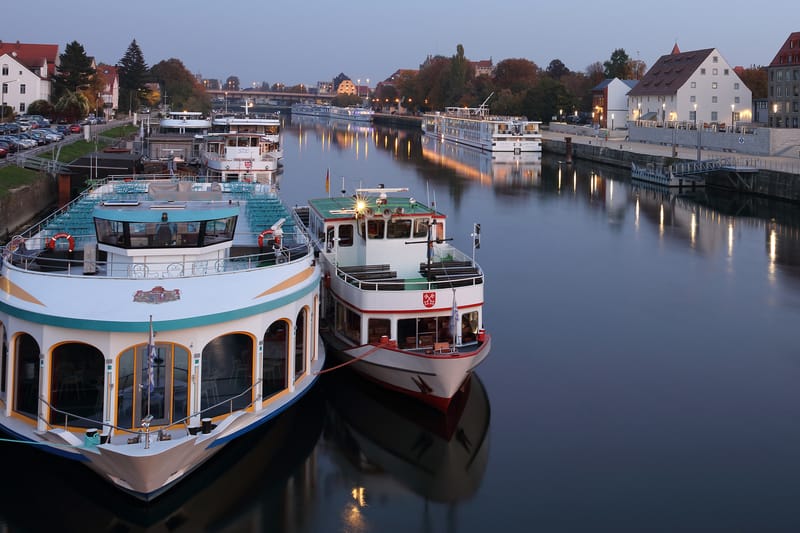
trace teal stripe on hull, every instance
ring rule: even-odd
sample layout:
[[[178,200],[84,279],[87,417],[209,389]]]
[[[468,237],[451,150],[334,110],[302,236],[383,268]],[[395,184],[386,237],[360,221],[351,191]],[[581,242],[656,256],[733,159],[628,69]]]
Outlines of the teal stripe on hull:
[[[16,308],[0,301],[0,311],[16,318],[29,321],[34,323],[71,329],[110,332],[148,332],[150,325],[149,320],[137,321],[120,321],[80,319],[50,315]],[[312,292],[318,288],[318,283],[310,283],[308,286],[289,295],[254,306],[223,312],[188,318],[169,320],[153,321],[154,327],[161,330],[179,330],[218,324],[233,320],[249,317],[258,314],[268,312],[288,304]],[[134,304],[142,306],[142,317],[149,317],[146,304]]]

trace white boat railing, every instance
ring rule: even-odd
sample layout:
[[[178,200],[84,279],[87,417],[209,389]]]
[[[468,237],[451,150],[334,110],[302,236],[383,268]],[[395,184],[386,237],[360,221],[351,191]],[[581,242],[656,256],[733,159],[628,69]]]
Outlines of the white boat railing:
[[[40,402],[47,407],[50,413],[56,413],[65,416],[64,424],[55,424],[40,414],[36,415],[48,428],[53,429],[63,428],[65,432],[69,431],[70,419],[85,421],[89,426],[72,426],[84,429],[92,429],[103,430],[103,434],[107,434],[109,440],[115,432],[131,434],[138,438],[134,441],[129,441],[129,444],[140,443],[140,436],[145,436],[145,448],[149,444],[150,422],[143,422],[139,428],[128,428],[75,414],[55,407],[43,397],[39,396]],[[227,415],[231,415],[235,411],[245,411],[260,401],[262,397],[257,397],[246,405],[234,408],[234,402],[252,391],[263,382],[259,379],[239,393],[189,415],[161,426],[156,426],[158,430],[159,441],[164,439],[163,435],[171,428],[182,426],[188,435],[192,434],[193,429],[190,425],[190,420],[196,417],[202,418],[205,413],[209,413],[221,406],[229,404]]]
[[[205,259],[157,262],[148,257],[147,263],[139,262],[121,264],[110,261],[89,260],[79,257],[74,259],[42,256],[43,247],[33,250],[9,249],[8,245],[0,249],[4,260],[11,266],[27,271],[50,276],[83,277],[86,271],[88,261],[98,276],[119,279],[152,279],[197,277],[277,267],[303,259],[312,253],[312,247],[307,241],[267,251],[247,255],[214,259]],[[305,236],[298,232],[297,238],[305,240]],[[284,243],[290,240],[288,234],[284,234]],[[180,255],[180,248],[175,248],[175,253]]]

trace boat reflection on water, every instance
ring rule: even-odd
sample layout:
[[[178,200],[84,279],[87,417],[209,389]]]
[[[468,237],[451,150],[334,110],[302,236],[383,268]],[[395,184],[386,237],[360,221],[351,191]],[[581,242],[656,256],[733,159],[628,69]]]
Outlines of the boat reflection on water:
[[[351,371],[335,373],[326,384],[332,409],[328,417],[329,426],[325,438],[331,438],[348,460],[348,465],[359,472],[349,477],[359,479],[365,493],[385,491],[388,482],[393,480],[428,501],[440,503],[455,503],[466,500],[476,493],[482,481],[488,462],[490,409],[487,393],[477,374],[473,374],[464,391],[455,398],[448,413],[444,415],[422,404],[355,377]]]
[[[489,184],[502,185],[524,185],[531,186],[540,184],[542,170],[542,152],[525,152],[521,153],[505,152],[490,152],[468,147],[460,144],[447,142],[431,136],[423,136],[421,140],[422,154],[425,159],[442,167],[449,168],[460,176]]]
[[[241,438],[231,442],[219,453],[156,501],[143,502],[116,490],[82,465],[40,451],[29,445],[0,443],[0,451],[7,474],[15,479],[14,490],[7,490],[0,501],[0,531],[52,531],[57,520],[59,531],[151,531],[268,530],[303,529],[303,513],[295,513],[288,517],[283,502],[288,499],[307,506],[316,497],[314,449],[322,432],[325,414],[324,399],[317,387],[279,416]],[[36,465],[36,472],[24,471],[15,465]]]

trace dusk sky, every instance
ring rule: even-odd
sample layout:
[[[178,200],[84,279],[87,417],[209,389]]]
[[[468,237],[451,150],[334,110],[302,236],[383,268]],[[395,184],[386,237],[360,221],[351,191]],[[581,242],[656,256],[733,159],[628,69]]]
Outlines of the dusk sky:
[[[669,53],[676,42],[682,51],[716,47],[731,66],[768,65],[791,32],[800,30],[798,0],[770,1],[768,9],[724,0],[645,2],[610,0],[604,2],[513,0],[491,2],[470,0],[340,1],[309,0],[212,2],[205,0],[139,0],[135,2],[72,0],[41,0],[29,2],[4,2],[0,18],[3,22],[2,41],[57,44],[61,53],[68,42],[77,41],[99,62],[117,63],[133,39],[137,41],[149,66],[173,57],[181,60],[189,71],[222,80],[232,75],[238,76],[243,87],[256,82],[315,85],[317,81],[329,81],[341,72],[372,87],[400,68],[417,69],[428,55],[452,56],[461,43],[469,60],[525,58],[545,69],[552,59],[559,59],[572,71],[584,71],[590,63],[607,61],[615,49],[623,48],[631,58],[644,60],[648,68],[662,55]]]

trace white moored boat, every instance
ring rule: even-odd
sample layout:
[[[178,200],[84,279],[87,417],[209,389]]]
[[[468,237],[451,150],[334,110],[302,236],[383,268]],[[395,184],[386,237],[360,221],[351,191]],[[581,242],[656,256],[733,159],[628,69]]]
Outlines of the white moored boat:
[[[329,117],[332,119],[344,120],[358,122],[366,122],[371,123],[374,116],[374,110],[361,107],[345,107],[331,106],[329,112]]]
[[[0,331],[2,335],[0,427],[20,441],[38,443],[40,448],[84,463],[116,486],[142,499],[153,499],[220,450],[223,445],[279,414],[312,387],[325,360],[324,348],[318,340],[318,308],[321,274],[309,242],[268,184],[198,182],[142,175],[99,182],[67,207],[4,245],[0,283]]]
[[[357,189],[355,197],[311,199],[309,206],[295,209],[318,249],[325,276],[321,312],[328,325],[320,331],[330,347],[358,372],[386,386],[417,398],[445,412],[453,397],[466,383],[474,369],[490,352],[490,339],[483,326],[484,274],[475,261],[449,244],[445,236],[445,215],[406,196],[389,195],[406,189]],[[476,224],[475,241],[479,240],[479,228]]]
[[[539,121],[530,121],[523,117],[490,115],[485,101],[479,108],[449,107],[443,112],[426,113],[421,121],[424,135],[431,135],[448,141],[460,143],[480,149],[495,152],[512,152],[517,153],[542,151],[541,144],[542,139]]]
[[[211,179],[225,181],[240,181],[266,183],[281,166],[283,158],[280,119],[276,116],[257,117],[246,113],[242,116],[217,116],[212,119],[212,132],[206,137],[201,156],[202,171]]]

